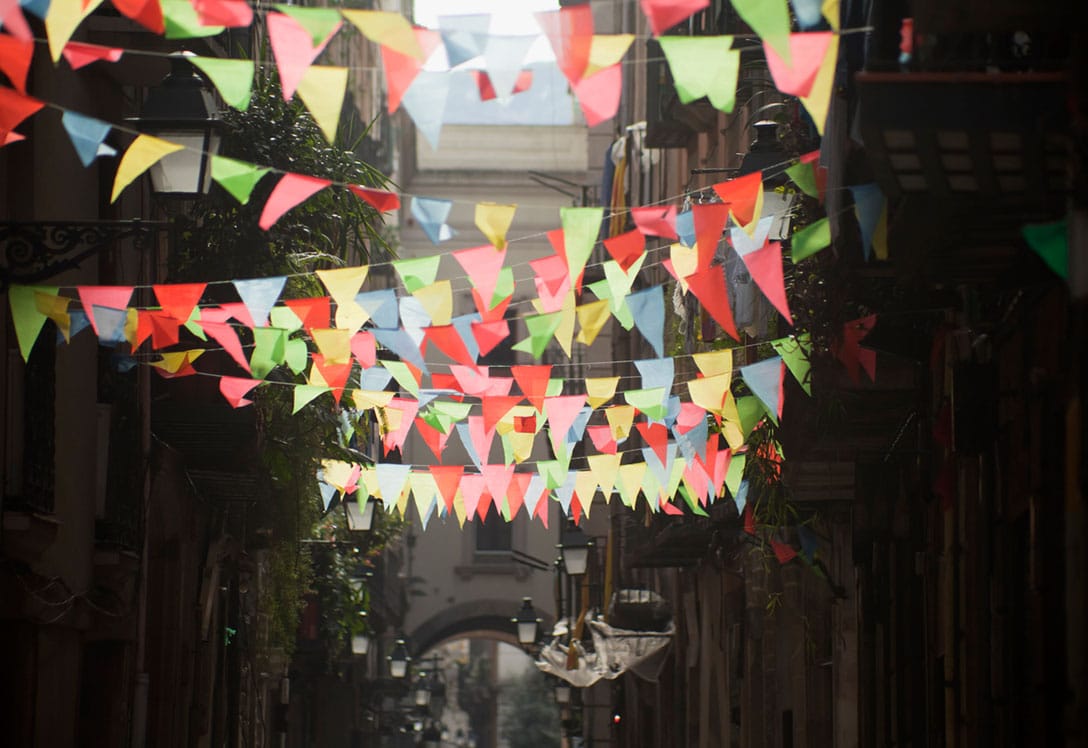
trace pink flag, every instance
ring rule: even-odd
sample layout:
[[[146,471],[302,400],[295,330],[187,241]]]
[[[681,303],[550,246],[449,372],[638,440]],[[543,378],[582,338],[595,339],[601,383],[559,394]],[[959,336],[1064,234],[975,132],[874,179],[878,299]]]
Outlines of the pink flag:
[[[834,34],[831,30],[821,32],[791,33],[789,42],[791,58],[791,64],[787,64],[767,42],[763,43],[767,64],[775,83],[775,87],[782,93],[802,97],[808,96],[826,55],[828,47]]]
[[[63,48],[62,53],[72,69],[78,69],[97,61],[105,61],[116,63],[121,59],[124,50],[120,48],[114,48],[93,44],[78,42],[68,42]]]
[[[99,334],[94,315],[94,307],[98,306],[121,310],[126,309],[134,288],[130,286],[79,286],[77,290],[84,311],[96,336]]]
[[[509,336],[509,325],[505,318],[488,322],[471,323],[472,333],[478,345],[481,356],[487,356],[495,347]]]
[[[253,17],[253,11],[249,4],[243,0],[193,0],[193,8],[197,13],[201,26],[247,27],[251,25]]]
[[[768,242],[761,248],[740,257],[741,258],[755,282],[767,298],[783,316],[789,325],[793,325],[784,286],[784,278],[780,242]]]
[[[586,400],[586,395],[580,395],[558,396],[545,398],[543,411],[549,423],[551,442],[557,450],[566,443],[566,435]]]
[[[220,392],[233,408],[239,408],[253,404],[252,400],[244,397],[262,381],[260,380],[224,376],[220,378],[219,385]]]
[[[349,190],[358,197],[366,202],[380,212],[386,212],[398,209],[400,206],[400,201],[399,196],[395,193],[381,190],[366,188],[359,185],[348,185]]]
[[[615,116],[619,108],[622,86],[622,65],[617,63],[580,80],[573,86],[573,90],[580,104],[588,126],[593,127]]]
[[[685,20],[695,13],[708,7],[710,0],[640,0],[641,7],[648,20],[654,35],[659,37],[667,30]]]
[[[645,234],[670,239],[678,239],[676,224],[677,211],[676,206],[652,206],[631,208],[631,214],[638,230]]]
[[[259,221],[259,225],[262,230],[267,230],[278,221],[281,216],[289,210],[331,184],[330,180],[292,173],[287,173],[278,182],[266,202]],[[269,14],[270,19],[281,14]]]
[[[307,70],[339,29],[341,24],[337,24],[325,39],[315,47],[311,33],[293,18],[287,14],[276,12],[266,14],[269,41],[279,73],[284,101],[290,101]]]
[[[479,292],[482,299],[489,303],[493,298],[506,255],[506,249],[500,250],[490,245],[483,245],[478,247],[460,250],[453,252],[454,258],[467,274],[473,285]]]

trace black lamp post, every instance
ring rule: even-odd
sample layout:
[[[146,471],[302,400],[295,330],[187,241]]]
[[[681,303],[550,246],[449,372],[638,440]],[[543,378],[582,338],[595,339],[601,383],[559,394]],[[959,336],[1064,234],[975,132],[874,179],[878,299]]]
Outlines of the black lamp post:
[[[162,82],[150,89],[139,118],[130,120],[140,131],[183,146],[182,150],[169,154],[152,166],[149,172],[154,194],[167,198],[192,199],[207,193],[211,182],[210,158],[218,151],[221,135],[222,125],[213,96],[188,60],[186,52],[171,55],[171,71]]]
[[[588,565],[589,551],[592,542],[578,525],[570,524],[561,533],[559,546],[564,566],[568,575],[577,576],[585,574]]]
[[[528,647],[536,642],[541,620],[538,616],[533,606],[531,598],[525,597],[517,614],[511,621],[516,624],[518,642],[523,648]]]
[[[345,509],[347,524],[350,532],[366,532],[371,531],[375,514],[376,500],[372,498],[368,498],[361,507],[359,500],[349,499],[343,502]]]
[[[410,658],[404,638],[398,638],[395,643],[392,651],[388,658],[391,677],[399,679],[404,678],[407,674]]]

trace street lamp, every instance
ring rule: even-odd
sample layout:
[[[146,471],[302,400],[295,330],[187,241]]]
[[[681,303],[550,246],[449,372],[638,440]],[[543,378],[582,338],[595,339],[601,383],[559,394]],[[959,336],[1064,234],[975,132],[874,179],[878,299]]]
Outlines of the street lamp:
[[[429,675],[425,673],[421,673],[416,685],[414,693],[414,703],[416,707],[425,708],[429,706],[431,699],[431,685]]]
[[[404,639],[397,639],[393,649],[388,658],[391,677],[399,679],[406,677],[410,658]]]
[[[352,654],[361,656],[368,654],[370,643],[370,636],[365,633],[353,635],[351,640]]]
[[[149,169],[153,192],[159,196],[183,199],[191,199],[207,193],[211,182],[210,159],[219,149],[222,125],[212,94],[187,58],[187,52],[170,55],[171,72],[157,85],[149,90],[140,117],[129,120],[142,132],[156,136],[185,147],[180,150],[167,155]]]
[[[559,546],[563,563],[568,575],[577,576],[585,574],[588,565],[589,549],[593,543],[578,526],[571,524],[561,532]]]
[[[350,532],[366,532],[371,530],[375,513],[376,500],[369,497],[361,508],[360,503],[357,499],[350,499],[343,502],[345,509],[348,528]]]
[[[519,643],[525,648],[535,643],[541,619],[537,617],[531,598],[525,597],[516,617],[510,620],[517,625],[517,636]]]

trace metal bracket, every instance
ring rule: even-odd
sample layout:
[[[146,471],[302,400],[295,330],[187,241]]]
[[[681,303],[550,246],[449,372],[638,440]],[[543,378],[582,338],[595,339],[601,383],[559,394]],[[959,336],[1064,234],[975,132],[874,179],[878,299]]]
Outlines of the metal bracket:
[[[0,223],[0,291],[6,290],[12,283],[29,284],[42,282],[66,270],[78,268],[83,261],[120,241],[132,240],[134,248],[140,251],[149,249],[157,237],[171,229],[172,222],[132,219],[65,222],[32,221]]]

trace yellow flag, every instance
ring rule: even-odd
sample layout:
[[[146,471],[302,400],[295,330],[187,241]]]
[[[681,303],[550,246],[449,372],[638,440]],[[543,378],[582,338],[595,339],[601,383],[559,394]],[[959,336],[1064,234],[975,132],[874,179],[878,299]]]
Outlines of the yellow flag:
[[[428,512],[438,493],[438,488],[432,473],[428,471],[413,471],[409,476],[409,483],[414,500],[414,504],[421,519],[427,518]]]
[[[729,349],[692,354],[693,361],[699,370],[705,377],[709,377],[721,374],[731,375],[733,368],[733,352]]]
[[[608,408],[604,411],[614,439],[618,442],[627,438],[630,433],[635,413],[635,406],[627,405],[617,405]]]
[[[741,420],[734,398],[730,392],[726,397],[722,408],[723,426],[723,434],[731,449],[739,449],[745,442],[745,435],[741,424]]]
[[[622,454],[595,454],[587,457],[588,466],[607,503],[609,502],[614,489],[615,481],[619,470]]]
[[[585,383],[587,395],[587,401],[590,406],[595,409],[599,407],[614,397],[620,377],[616,376],[614,377],[592,378],[586,378]]]
[[[371,316],[355,302],[355,297],[367,277],[369,265],[315,271],[336,304],[335,327],[349,330],[353,335]]]
[[[70,317],[67,310],[71,299],[54,293],[44,293],[35,288],[34,293],[35,304],[38,312],[50,319],[54,322],[62,333],[66,342],[70,342]],[[136,310],[129,310],[130,314]]]
[[[635,38],[633,34],[620,34],[616,35],[593,35],[589,55],[589,63],[585,74],[585,78],[620,62]]]
[[[447,280],[442,280],[416,290],[412,294],[421,304],[435,326],[443,326],[451,324],[453,305],[451,282]]]
[[[835,31],[839,31],[840,27],[840,0],[823,0],[822,7],[822,14],[828,22],[831,28]]]
[[[344,67],[320,66],[315,65],[308,68],[296,91],[311,114],[328,141],[332,143],[335,139],[348,80],[348,69]]]
[[[585,516],[589,517],[592,502],[596,492],[598,484],[593,473],[588,471],[577,471],[575,475],[575,490],[579,498]]]
[[[324,481],[343,493],[354,469],[354,464],[345,461],[330,459],[322,459],[321,464]]]
[[[581,327],[576,340],[585,345],[591,345],[611,315],[608,299],[600,300],[581,305],[576,308],[577,319]]]
[[[453,506],[454,512],[457,518],[460,527],[463,529],[467,516],[467,511],[464,505],[464,498],[459,488],[455,495]]]
[[[511,432],[509,436],[512,454],[515,463],[520,463],[530,458],[533,449],[535,434],[516,432]]]
[[[204,349],[193,349],[195,350],[173,352],[161,353],[161,360],[150,362],[152,366],[159,368],[171,374],[175,374],[189,364],[193,362],[202,355]]]
[[[559,318],[559,323],[553,335],[566,355],[570,357],[576,317],[575,294],[572,288],[565,297],[562,307],[558,310]],[[545,314],[544,307],[540,299],[532,299],[533,305],[538,314]]]
[[[352,393],[353,402],[358,410],[366,410],[374,408],[383,408],[389,404],[396,393],[389,391],[355,390]]]
[[[827,48],[823,62],[817,74],[809,95],[800,99],[815,123],[819,133],[823,135],[832,92],[839,45],[839,37],[836,33],[832,38]]]
[[[647,467],[645,462],[639,462],[620,465],[618,472],[618,481],[617,486],[624,504],[631,508],[635,506],[639,491],[643,488],[647,474]]]
[[[351,339],[352,333],[348,330],[336,328],[320,329],[314,328],[311,332],[314,343],[328,364],[345,364],[351,361]]]
[[[341,10],[342,15],[370,40],[400,53],[422,60],[423,54],[412,26],[403,15],[397,12],[368,10],[346,10]]]
[[[675,243],[670,246],[670,258],[676,273],[679,278],[683,279],[695,273],[698,266],[698,253],[696,247],[685,247],[683,244]],[[684,283],[685,291],[686,294],[686,283]]]
[[[693,403],[711,413],[720,414],[724,407],[724,403],[731,381],[731,374],[719,374],[713,376],[692,380],[687,382],[688,389]]]
[[[402,518],[405,517],[406,511],[411,490],[410,483],[406,482],[401,492],[396,501],[396,507],[397,511]]]
[[[91,0],[85,5],[83,0],[54,0],[49,5],[45,20],[45,26],[48,39],[51,57],[54,63],[58,62],[65,46],[80,24],[85,19],[100,6],[103,0]]]
[[[500,250],[504,249],[506,245],[506,235],[512,222],[517,206],[513,204],[499,204],[488,202],[481,202],[476,205],[475,212],[475,224],[494,247]]]
[[[136,178],[153,165],[169,154],[182,150],[183,146],[146,134],[141,134],[133,142],[126,151],[121,160],[116,173],[111,198],[111,203],[116,201],[121,192]]]

